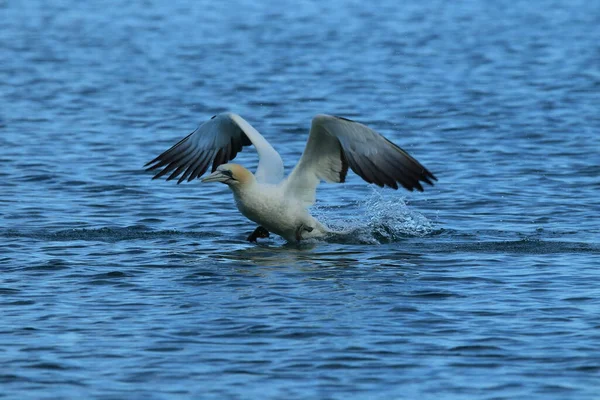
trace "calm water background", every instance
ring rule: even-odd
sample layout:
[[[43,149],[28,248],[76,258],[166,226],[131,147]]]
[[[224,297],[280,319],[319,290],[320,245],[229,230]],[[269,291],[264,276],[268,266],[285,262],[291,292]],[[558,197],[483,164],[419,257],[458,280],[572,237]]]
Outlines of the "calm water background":
[[[487,398],[592,399],[600,397],[600,133],[600,1],[462,1],[300,2],[290,7],[275,1],[206,2],[147,0],[108,6],[104,2],[0,0],[0,398],[41,398],[164,399],[181,397],[226,398]],[[254,246],[243,239],[255,226],[239,216],[224,186],[151,181],[141,166],[215,113],[227,110],[237,111],[265,135],[282,154],[289,172],[302,152],[312,115],[326,112],[362,121],[404,147],[439,177],[438,185],[419,194],[374,189],[353,174],[346,185],[322,185],[315,213],[327,223],[352,233],[299,247],[274,237]],[[251,149],[237,159],[250,167],[257,163]]]

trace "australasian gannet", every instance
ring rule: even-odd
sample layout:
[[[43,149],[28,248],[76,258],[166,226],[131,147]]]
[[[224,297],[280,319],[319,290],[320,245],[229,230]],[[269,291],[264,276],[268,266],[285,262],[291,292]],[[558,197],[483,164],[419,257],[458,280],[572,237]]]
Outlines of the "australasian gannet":
[[[311,216],[307,208],[314,204],[317,186],[322,181],[337,183],[344,182],[349,168],[369,183],[398,189],[398,184],[409,190],[424,191],[420,181],[432,185],[437,178],[408,153],[381,135],[364,125],[349,119],[327,115],[318,115],[314,117],[305,149],[298,163],[285,179],[282,158],[259,132],[239,115],[229,112],[216,115],[169,149],[145,165],[148,170],[162,169],[152,179],[157,179],[169,173],[167,181],[179,177],[177,182],[190,181],[203,175],[212,163],[211,174],[203,178],[201,182],[222,182],[231,188],[238,209],[246,217],[260,225],[247,239],[254,242],[259,237],[268,237],[270,231],[290,241],[319,237],[331,232],[325,226]],[[229,163],[244,146],[254,145],[260,158],[255,175],[239,164]]]

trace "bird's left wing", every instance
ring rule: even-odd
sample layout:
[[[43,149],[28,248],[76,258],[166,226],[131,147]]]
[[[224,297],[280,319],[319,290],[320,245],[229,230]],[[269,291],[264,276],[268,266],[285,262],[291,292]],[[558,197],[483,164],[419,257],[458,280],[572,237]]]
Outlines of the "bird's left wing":
[[[156,174],[153,179],[159,178],[169,173],[167,180],[178,178],[177,184],[187,179],[188,182],[203,175],[211,164],[214,172],[218,166],[234,159],[244,146],[254,145],[259,156],[259,163],[255,174],[257,181],[268,183],[279,183],[283,177],[283,163],[280,156],[261,134],[239,115],[232,113],[223,113],[215,116],[202,124],[193,132],[151,161],[146,164],[147,170],[163,169]]]
[[[343,118],[326,115],[317,115],[313,119],[306,147],[297,165],[284,182],[286,196],[298,199],[306,206],[314,204],[316,189],[321,179],[330,182],[344,182],[349,168],[368,182],[398,190],[398,183],[406,189],[424,191],[420,181],[433,185],[432,180],[437,180],[435,176],[405,151],[381,135],[362,124]]]

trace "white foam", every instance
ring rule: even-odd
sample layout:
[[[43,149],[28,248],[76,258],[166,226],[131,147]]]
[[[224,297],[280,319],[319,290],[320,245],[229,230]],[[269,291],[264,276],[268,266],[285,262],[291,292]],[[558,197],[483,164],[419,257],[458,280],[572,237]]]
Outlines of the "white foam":
[[[395,192],[379,190],[374,188],[369,196],[363,201],[356,204],[356,209],[351,211],[350,216],[328,210],[317,208],[313,210],[314,214],[326,225],[335,232],[335,239],[357,241],[361,243],[384,243],[396,241],[406,237],[421,237],[430,234],[434,229],[434,223],[417,211],[407,205],[405,198]]]

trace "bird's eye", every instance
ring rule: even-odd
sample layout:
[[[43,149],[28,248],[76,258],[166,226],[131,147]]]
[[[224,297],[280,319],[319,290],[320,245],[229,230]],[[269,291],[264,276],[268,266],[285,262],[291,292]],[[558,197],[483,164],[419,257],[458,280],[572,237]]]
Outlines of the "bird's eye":
[[[228,170],[222,170],[221,172],[222,174],[227,176],[231,178],[232,178],[232,171]]]

